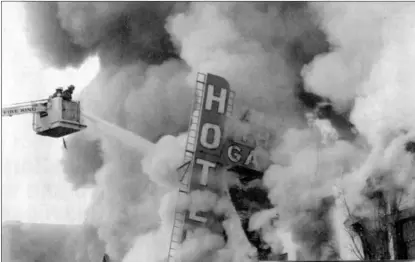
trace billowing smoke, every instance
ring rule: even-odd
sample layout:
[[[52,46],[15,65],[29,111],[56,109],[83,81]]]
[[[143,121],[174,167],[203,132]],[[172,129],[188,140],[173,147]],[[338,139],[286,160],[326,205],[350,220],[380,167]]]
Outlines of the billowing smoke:
[[[100,118],[157,143],[146,156],[113,135],[104,134],[90,125],[86,131],[70,137],[63,161],[67,178],[76,188],[94,185],[95,195],[87,215],[86,223],[96,229],[96,234],[105,244],[105,251],[115,261],[159,261],[167,255],[169,237],[178,176],[176,168],[181,164],[193,95],[193,89],[196,72],[207,72],[225,77],[236,92],[234,115],[227,125],[228,136],[248,136],[261,150],[257,155],[258,165],[266,169],[263,179],[247,186],[265,188],[272,207],[259,211],[247,221],[250,230],[257,230],[273,253],[289,252],[289,259],[336,259],[341,253],[336,236],[342,235],[338,223],[333,223],[334,211],[343,208],[337,196],[339,191],[355,213],[368,202],[360,192],[365,186],[366,180],[380,174],[387,178],[373,186],[390,192],[403,192],[406,207],[414,190],[406,187],[413,178],[412,156],[404,152],[405,143],[412,138],[414,105],[410,100],[414,95],[410,70],[413,61],[414,9],[411,4],[373,3],[156,3],[27,3],[28,38],[45,62],[56,67],[79,66],[87,56],[98,55],[101,65],[100,72],[79,97],[83,108]],[[184,244],[182,255],[185,261],[242,261],[255,256],[256,251],[243,233],[239,216],[227,196],[211,195],[202,200],[203,194],[194,193],[189,201],[181,204],[200,210],[210,210],[221,218],[216,220],[217,230],[198,229]],[[361,135],[354,141],[339,140],[328,118],[319,120],[309,127],[304,116],[304,107],[313,107],[323,97],[330,100],[336,113],[351,120]],[[165,255],[151,251],[154,246],[165,248]],[[241,186],[234,180],[230,179],[234,186]],[[347,132],[351,125],[342,125]],[[316,131],[323,126],[323,134]],[[233,174],[221,171],[229,177]]]
[[[26,26],[29,30],[28,39],[38,51],[40,56],[45,62],[57,67],[78,66],[88,55],[99,55],[101,69],[97,76],[83,91],[80,97],[83,109],[109,122],[139,134],[153,142],[164,134],[176,134],[187,129],[189,112],[193,93],[185,81],[189,69],[187,65],[179,60],[176,52],[165,29],[165,20],[167,16],[186,7],[186,4],[163,3],[126,3],[122,4],[108,3],[27,3],[26,8]],[[162,193],[142,170],[140,160],[142,156],[115,138],[101,134],[91,125],[86,131],[70,137],[67,141],[68,149],[64,156],[63,163],[68,179],[76,187],[95,185],[95,194],[85,222],[98,228],[98,235],[106,244],[106,252],[114,259],[121,259],[129,249],[135,236],[157,228],[160,220],[157,212]]]
[[[414,190],[412,185],[415,178],[413,170],[414,166],[413,157],[406,148],[409,141],[413,141],[414,123],[414,106],[411,101],[415,94],[412,87],[414,79],[410,69],[414,61],[414,21],[413,14],[415,6],[409,3],[359,3],[359,9],[352,3],[318,3],[312,5],[320,14],[321,24],[332,46],[330,52],[317,56],[303,71],[306,89],[330,99],[333,103],[335,110],[341,113],[350,114],[350,119],[356,127],[361,137],[359,147],[366,139],[368,156],[359,167],[346,173],[338,185],[343,193],[344,203],[349,211],[357,215],[373,217],[373,203],[363,196],[363,192],[381,190],[392,206],[396,205],[400,208],[410,207],[413,203]]]
[[[153,63],[159,63],[171,57],[178,57],[164,28],[165,18],[173,12],[185,8],[186,4],[165,3],[161,4],[155,3],[123,3],[119,4],[111,3],[88,3],[61,3],[52,2],[44,4],[27,3],[27,29],[29,41],[38,49],[41,56],[44,60],[54,66],[63,67],[70,65],[76,66],[83,62],[86,56],[98,53],[102,64],[109,65],[122,65],[134,63],[138,60]]]

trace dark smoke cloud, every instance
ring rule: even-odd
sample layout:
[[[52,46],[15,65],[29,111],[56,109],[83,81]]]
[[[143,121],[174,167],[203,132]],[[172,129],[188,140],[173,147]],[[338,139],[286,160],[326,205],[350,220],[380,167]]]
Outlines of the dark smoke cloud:
[[[300,250],[298,260],[318,260],[322,261],[339,259],[338,258],[337,246],[333,237],[333,232],[331,218],[331,209],[334,204],[334,197],[326,197],[321,200],[318,208],[306,210],[300,218],[293,222],[295,225],[293,232],[294,241],[302,246]]]
[[[58,15],[58,2],[25,2],[25,8],[26,16],[25,22],[26,34],[29,42],[43,61],[48,64],[55,67],[62,68],[68,66],[79,66],[89,54],[89,50],[72,42],[71,37],[68,32],[61,27]]]
[[[26,25],[29,41],[35,48],[42,59],[49,64],[60,68],[68,66],[79,66],[88,55],[98,53],[102,64],[124,64],[131,63],[139,59],[148,63],[160,63],[169,58],[178,58],[175,50],[164,27],[166,17],[171,14],[186,7],[186,3],[177,4],[172,2],[159,3],[153,2],[149,3],[137,2],[49,2],[45,3],[31,2],[26,4]]]

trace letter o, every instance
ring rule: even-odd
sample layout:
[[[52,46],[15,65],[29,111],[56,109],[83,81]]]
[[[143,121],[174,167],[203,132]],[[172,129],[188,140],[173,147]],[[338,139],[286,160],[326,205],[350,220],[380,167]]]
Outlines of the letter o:
[[[212,124],[208,123],[206,123],[202,126],[200,142],[202,146],[208,149],[215,149],[219,147],[221,140],[221,131],[219,126],[217,125]],[[213,139],[212,143],[207,142],[207,138],[209,130],[213,130]]]

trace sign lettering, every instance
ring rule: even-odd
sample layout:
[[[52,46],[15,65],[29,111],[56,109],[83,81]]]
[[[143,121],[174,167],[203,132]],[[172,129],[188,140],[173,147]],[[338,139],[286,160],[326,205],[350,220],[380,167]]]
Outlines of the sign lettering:
[[[196,135],[197,141],[193,159],[194,163],[190,180],[190,186],[189,191],[210,189],[214,191],[215,189],[214,177],[212,175],[217,167],[222,163],[221,158],[224,141],[224,124],[226,120],[226,115],[231,91],[228,83],[224,78],[210,74],[208,74],[203,84],[204,86],[201,107],[200,117],[198,125],[199,127]],[[187,223],[205,223],[208,219],[204,216],[207,212],[197,212],[190,209],[186,219]]]
[[[30,107],[17,108],[5,109],[2,110],[2,115],[22,114],[23,113],[35,113],[37,110],[37,108],[35,107],[30,106]]]
[[[216,164],[206,160],[199,158],[196,161],[196,163],[202,165],[202,170],[201,174],[200,185],[205,186],[207,185],[209,173],[210,168],[215,168],[216,166]]]
[[[256,169],[255,165],[254,164],[254,148],[242,143],[239,143],[231,140],[226,142],[223,149],[222,156],[222,163],[224,163],[224,165],[229,165],[233,166],[237,165],[240,166],[244,166],[250,169]]]
[[[244,163],[245,166],[248,166],[253,164],[254,156],[254,151],[251,151],[248,156],[245,162]]]
[[[231,91],[228,83],[224,78],[207,73],[206,79],[203,83],[203,93],[197,95],[201,95],[202,99],[198,101],[201,105],[200,119],[197,110],[192,114],[195,119],[192,124],[199,127],[196,129],[191,124],[192,137],[196,137],[196,146],[193,158],[194,163],[189,175],[184,178],[185,182],[190,180],[188,192],[208,189],[213,191],[217,190],[214,176],[216,168],[220,166],[244,166],[251,169],[255,169],[254,164],[254,149],[245,143],[241,143],[234,141],[224,141],[224,124],[226,120],[227,110],[231,109],[228,105],[232,99],[230,95]],[[189,210],[186,216],[185,223],[190,224],[207,222],[207,215],[209,215],[209,211],[205,212],[193,210]]]
[[[208,84],[207,95],[206,99],[205,108],[207,110],[212,110],[212,105],[214,101],[218,103],[218,108],[216,112],[220,114],[225,114],[225,107],[227,96],[227,94],[228,90],[220,88],[220,95],[219,97],[214,95],[215,86],[211,85],[213,84]]]
[[[208,149],[215,149],[219,147],[221,143],[221,131],[220,126],[209,123],[205,123],[202,127],[202,129],[200,139],[200,144],[204,147]],[[209,136],[208,136],[209,132],[210,130],[212,134],[213,135]],[[209,137],[213,141],[208,141]]]
[[[230,146],[228,149],[228,158],[234,163],[235,163],[239,162],[241,158],[241,153],[240,155],[241,149],[241,148],[235,145],[236,146]]]

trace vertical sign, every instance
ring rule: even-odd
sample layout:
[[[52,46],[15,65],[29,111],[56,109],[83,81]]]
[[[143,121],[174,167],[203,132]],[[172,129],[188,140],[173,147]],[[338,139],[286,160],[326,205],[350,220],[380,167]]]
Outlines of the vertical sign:
[[[232,114],[234,93],[230,88],[229,84],[224,78],[211,74],[198,74],[193,109],[190,121],[189,132],[185,151],[184,166],[190,167],[188,171],[186,170],[180,180],[181,186],[179,193],[179,198],[197,190],[203,191],[208,190],[218,194],[217,178],[214,176],[218,168],[225,166],[238,166],[249,169],[256,170],[254,162],[254,148],[245,144],[226,139],[224,135],[225,123],[226,119]],[[168,261],[177,261],[175,258],[176,251],[180,248],[180,244],[186,237],[186,230],[211,222],[212,212],[196,211],[190,209],[184,212],[180,209],[176,209],[174,220],[173,229],[169,250]]]
[[[230,89],[229,84],[224,78],[211,74],[207,74],[203,80],[204,86],[200,105],[201,107],[197,130],[196,130],[196,137],[192,168],[188,173],[190,181],[188,193],[195,190],[202,190],[209,189],[215,192],[215,187],[213,184],[213,176],[216,170],[222,161],[222,150],[224,143],[224,124],[227,117],[231,114],[233,103],[234,92]],[[203,212],[197,212],[190,211],[186,214],[185,224],[195,225],[201,223],[205,223],[207,220]]]

